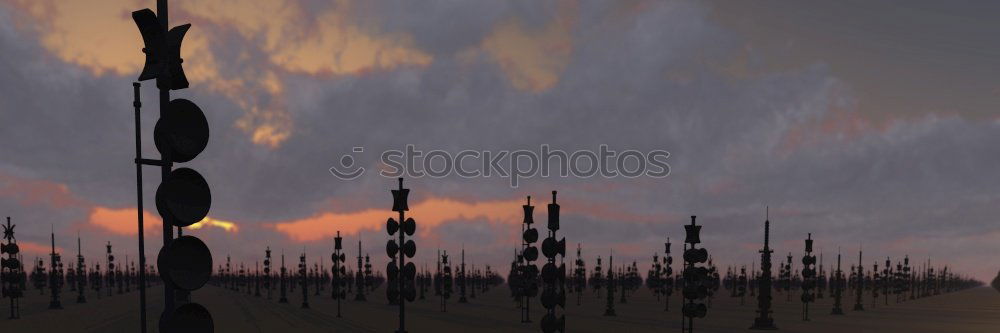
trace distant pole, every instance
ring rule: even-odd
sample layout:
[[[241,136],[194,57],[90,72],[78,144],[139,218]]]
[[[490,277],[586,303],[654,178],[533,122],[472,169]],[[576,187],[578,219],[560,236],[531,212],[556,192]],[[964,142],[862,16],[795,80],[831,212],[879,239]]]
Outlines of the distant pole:
[[[843,282],[842,281],[841,260],[841,256],[839,248],[838,249],[837,269],[834,273],[834,284],[833,288],[834,296],[834,306],[830,314],[837,315],[844,315],[843,311],[841,307],[842,295]]]
[[[759,289],[757,294],[758,298],[758,315],[755,319],[753,325],[749,328],[752,330],[777,330],[778,328],[774,325],[774,321],[771,316],[772,300],[771,294],[772,290],[771,267],[771,254],[773,251],[769,246],[769,214],[766,213],[764,247],[759,252],[761,255],[761,274],[756,285]]]
[[[864,282],[864,272],[862,264],[863,251],[859,247],[859,253],[857,271],[855,275],[856,302],[854,306],[853,311],[864,311],[864,308],[862,302]]]

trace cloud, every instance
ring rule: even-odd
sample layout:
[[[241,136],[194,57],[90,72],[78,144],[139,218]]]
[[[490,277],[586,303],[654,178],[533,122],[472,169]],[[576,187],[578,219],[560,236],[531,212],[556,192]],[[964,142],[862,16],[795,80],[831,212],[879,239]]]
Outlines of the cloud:
[[[370,72],[392,70],[399,66],[428,66],[433,57],[411,46],[410,36],[402,32],[381,34],[356,22],[352,2],[344,1],[318,12],[309,12],[296,1],[198,1],[181,3],[174,7],[173,23],[191,20],[198,24],[187,34],[182,51],[186,72],[193,87],[203,86],[236,102],[243,114],[234,125],[246,133],[253,143],[273,149],[280,147],[294,132],[292,117],[283,99],[284,82],[282,76],[286,73],[298,73],[314,75],[361,75]],[[33,18],[21,22],[24,29],[37,32],[42,46],[61,60],[84,68],[98,76],[108,74],[123,76],[135,75],[142,66],[141,39],[129,13],[145,6],[140,1],[80,1],[60,2],[45,0],[41,1],[14,1],[11,5]],[[234,37],[241,38],[247,48],[230,58],[216,45],[223,45]],[[260,57],[253,57],[251,53],[261,53]],[[231,30],[237,35],[225,33]]]
[[[0,171],[0,197],[7,197],[16,200],[21,206],[44,206],[59,209],[80,205],[84,202],[72,194],[66,184],[57,183],[45,180],[38,180],[19,178]]]
[[[113,209],[99,206],[93,208],[88,218],[88,223],[102,228],[110,232],[121,235],[138,235],[137,218],[137,209],[132,208]],[[147,211],[143,211],[144,228],[157,234],[162,222],[158,215]]]
[[[464,202],[446,198],[428,198],[410,205],[411,216],[417,221],[417,233],[425,236],[432,235],[432,230],[442,223],[454,220],[484,219],[496,223],[510,223],[517,222],[519,200],[506,201]],[[314,241],[328,239],[340,231],[345,235],[356,234],[362,230],[382,230],[388,218],[395,216],[391,210],[366,209],[359,211],[342,213],[332,212],[325,212],[307,218],[273,223],[274,229],[297,241]]]
[[[51,245],[47,243],[45,244],[38,243],[26,241],[18,241],[17,244],[21,253],[26,255],[30,255],[46,257],[51,253],[53,249]],[[54,251],[61,254],[66,255],[65,251],[62,247],[56,246]],[[23,263],[27,266],[28,263]]]
[[[498,24],[487,38],[483,40],[480,49],[487,53],[503,70],[513,86],[521,91],[538,92],[547,90],[554,86],[570,61],[573,51],[573,37],[572,32],[576,24],[577,6],[575,2],[561,1],[553,20],[540,28],[526,27],[516,16]]]
[[[465,240],[490,243],[485,252],[470,251],[469,260],[503,264],[516,242],[522,197],[559,189],[568,243],[582,242],[587,257],[615,249],[616,259],[646,261],[671,236],[677,248],[688,215],[698,215],[706,245],[718,264],[756,260],[765,206],[771,206],[772,238],[781,253],[800,252],[801,240],[809,231],[825,253],[862,242],[873,254],[935,258],[971,273],[990,260],[989,238],[974,239],[974,234],[992,235],[1000,176],[990,168],[998,164],[998,122],[946,111],[873,118],[864,105],[899,106],[842,71],[844,65],[892,78],[895,72],[873,71],[867,63],[833,62],[820,58],[782,62],[787,43],[764,43],[716,17],[716,8],[689,1],[551,3],[533,2],[231,2],[187,1],[174,5],[172,21],[194,23],[183,52],[193,88],[175,94],[200,103],[213,129],[209,147],[188,165],[205,175],[213,190],[212,222],[190,232],[204,239],[216,255],[256,261],[265,247],[328,254],[336,230],[365,242],[362,252],[381,253],[393,179],[376,176],[379,152],[408,145],[450,151],[536,149],[541,143],[562,150],[593,149],[604,143],[615,149],[669,150],[672,175],[664,179],[529,178],[516,190],[500,177],[468,179],[457,177],[408,179],[422,260],[437,246],[455,254]],[[0,6],[0,50],[0,143],[0,176],[0,207],[19,224],[19,239],[44,245],[52,222],[59,240],[80,229],[87,252],[112,241],[118,250],[134,250],[135,199],[130,82],[137,70],[139,38],[126,14],[147,4],[127,4],[94,13],[128,41],[106,47],[136,60],[100,57],[102,50],[44,43],[50,34],[76,34],[45,18],[46,1]],[[366,149],[354,159],[370,172],[353,182],[338,181],[326,171],[357,145]],[[155,91],[144,89],[143,156],[157,156],[149,137],[155,118]],[[970,240],[932,250],[910,246],[925,240]],[[903,91],[892,98],[940,98],[934,90]],[[144,188],[149,199],[160,179],[155,170],[146,170]],[[954,101],[964,108],[982,106],[975,93],[962,93],[970,102]],[[307,57],[280,53],[322,46]],[[224,222],[234,222],[239,232],[227,231]],[[941,83],[964,80],[958,73]],[[161,244],[147,241],[149,254]],[[954,86],[971,86],[978,78]]]

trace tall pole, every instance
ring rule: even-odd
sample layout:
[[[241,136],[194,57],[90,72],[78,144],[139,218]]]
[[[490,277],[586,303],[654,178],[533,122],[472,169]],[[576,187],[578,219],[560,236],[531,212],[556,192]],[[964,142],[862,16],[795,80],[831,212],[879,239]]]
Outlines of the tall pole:
[[[761,275],[757,284],[758,289],[758,317],[756,317],[754,323],[750,328],[752,330],[775,330],[779,329],[774,325],[774,320],[770,316],[772,312],[772,299],[771,294],[772,290],[771,269],[771,254],[773,251],[769,246],[769,212],[766,212],[764,245],[763,249],[758,252],[761,254]]]
[[[142,164],[136,163],[137,206],[138,240],[138,247],[140,266],[144,268],[146,267],[145,259],[144,244],[143,195],[142,189],[143,185],[142,176]],[[141,160],[141,121],[140,123],[141,112],[140,90],[141,84],[138,82],[133,82],[134,102],[133,100],[135,127],[136,160]],[[146,333],[146,299],[145,268],[139,271],[140,297],[140,328],[142,333]]]
[[[862,299],[864,283],[864,270],[862,264],[862,258],[863,252],[861,248],[859,248],[858,266],[856,276],[855,286],[856,290],[856,302],[853,309],[855,311],[865,311],[862,303]]]
[[[84,259],[82,255],[80,235],[78,230],[78,252],[76,274],[76,282],[78,294],[77,303],[86,303],[84,292],[86,276],[86,271],[84,263]]]
[[[164,117],[168,111],[168,107],[170,100],[170,75],[169,71],[164,71],[162,75],[168,76],[164,78],[165,84],[157,84],[159,91],[159,108],[160,118]],[[165,35],[169,28],[168,19],[168,0],[157,0],[157,16],[160,26],[161,31]],[[174,290],[170,283],[164,283],[164,310],[168,317],[171,315],[175,306]],[[163,216],[162,229],[163,247],[168,246],[173,239],[173,217],[169,216]],[[172,167],[171,163],[163,163],[161,166],[161,182],[166,181],[171,171]],[[162,151],[160,161],[171,161],[170,156],[165,156]],[[143,319],[143,332],[145,332],[145,322]]]
[[[841,255],[839,247],[838,249],[837,269],[834,274],[834,284],[833,288],[834,296],[834,306],[832,310],[831,309],[831,314],[836,315],[844,315],[843,311],[841,307],[842,295],[842,287]]]

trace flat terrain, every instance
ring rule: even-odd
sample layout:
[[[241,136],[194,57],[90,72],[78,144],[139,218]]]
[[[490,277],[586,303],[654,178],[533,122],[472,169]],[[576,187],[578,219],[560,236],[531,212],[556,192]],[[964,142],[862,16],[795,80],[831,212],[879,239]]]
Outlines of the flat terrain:
[[[833,298],[827,297],[810,306],[810,322],[803,321],[796,293],[790,303],[784,294],[776,294],[776,324],[785,332],[1000,332],[1000,293],[990,288],[982,287],[959,292],[898,303],[890,295],[889,306],[885,306],[882,298],[873,309],[871,296],[864,298],[865,312],[852,312],[853,297],[844,297],[845,316],[829,315]],[[343,318],[336,318],[336,302],[330,298],[328,288],[320,298],[310,291],[310,309],[301,309],[301,290],[289,294],[289,304],[277,304],[277,290],[271,299],[249,295],[208,285],[193,295],[193,299],[208,308],[214,316],[216,332],[392,332],[397,324],[396,307],[387,305],[382,289],[370,294],[367,302],[344,301],[342,305]],[[48,310],[48,295],[42,296],[30,289],[22,303],[22,318],[9,321],[9,300],[0,301],[0,332],[138,332],[138,292],[99,297],[88,291],[86,304],[76,304],[76,293],[63,295],[63,310]],[[509,298],[506,285],[470,300],[469,304],[458,304],[456,295],[448,302],[446,314],[439,311],[439,300],[431,297],[407,304],[407,327],[409,332],[538,332],[543,311],[537,298],[531,305],[533,323],[521,324],[515,303]],[[578,307],[575,293],[567,300],[567,332],[680,332],[679,296],[674,294],[669,312],[664,312],[664,305],[644,288],[630,297],[625,305],[615,301],[616,317],[603,317],[606,299],[588,292]],[[755,301],[748,296],[745,305],[740,305],[739,298],[714,297],[707,318],[695,322],[696,332],[746,332],[755,315]],[[149,331],[154,333],[162,304],[162,286],[149,290]]]

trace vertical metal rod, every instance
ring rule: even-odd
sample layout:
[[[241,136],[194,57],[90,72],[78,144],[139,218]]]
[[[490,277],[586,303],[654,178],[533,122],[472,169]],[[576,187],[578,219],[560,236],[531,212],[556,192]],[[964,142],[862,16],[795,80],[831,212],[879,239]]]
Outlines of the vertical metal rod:
[[[169,110],[167,110],[170,100],[170,85],[171,79],[168,72],[163,72],[167,77],[157,78],[157,85],[159,89],[159,111],[161,119]],[[168,21],[168,0],[157,0],[157,15],[162,33],[165,37],[169,28]],[[174,308],[174,291],[172,287],[169,283],[164,283],[164,311],[168,317]],[[172,218],[168,216],[164,216],[162,221],[163,241],[163,247],[167,246],[173,240]],[[161,160],[165,162],[161,167],[161,182],[166,180],[171,170],[170,157],[161,153]]]
[[[399,264],[399,271],[400,273],[398,281],[398,289],[400,292],[398,297],[399,307],[399,329],[396,333],[406,333],[405,326],[405,306],[406,300],[403,293],[404,289],[404,280],[402,272],[405,265],[405,255],[402,250],[404,235],[404,231],[401,228],[398,235],[400,247],[399,256],[400,259]],[[399,220],[401,224],[405,221],[404,210],[399,210]],[[402,178],[399,178],[399,189],[402,190]]]
[[[142,164],[138,162],[141,158],[141,112],[140,90],[141,84],[138,82],[133,82],[134,99],[133,104],[134,110],[136,149],[137,206],[138,240],[138,249],[140,266],[145,268],[144,234],[143,197]],[[140,328],[142,333],[146,333],[146,301],[145,278],[145,269],[141,269],[139,273],[140,295]]]

